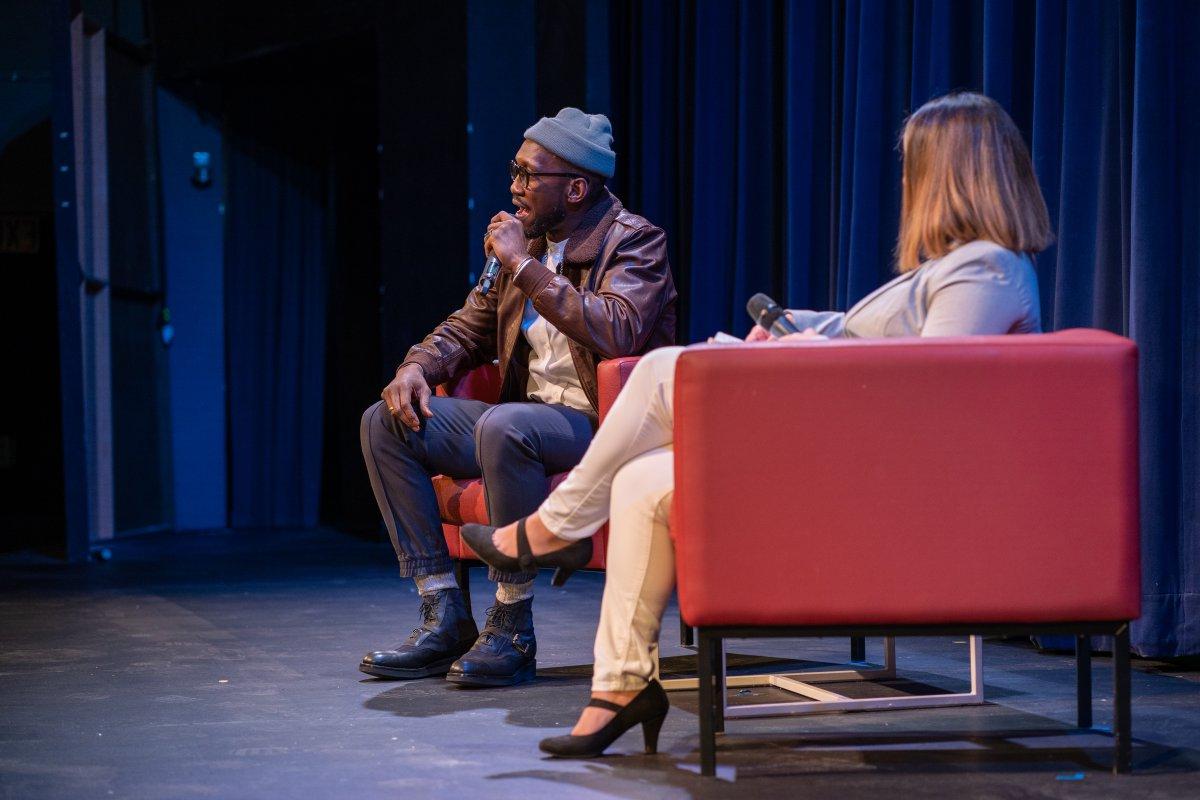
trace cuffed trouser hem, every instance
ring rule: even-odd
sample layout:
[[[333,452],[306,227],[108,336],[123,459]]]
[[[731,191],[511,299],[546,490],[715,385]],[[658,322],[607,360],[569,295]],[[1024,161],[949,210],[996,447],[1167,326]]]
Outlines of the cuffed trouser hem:
[[[488,579],[497,583],[503,583],[522,584],[535,580],[537,573],[536,571],[528,572],[502,572],[489,565]]]
[[[576,521],[573,512],[561,510],[554,502],[547,500],[536,512],[547,529],[556,537],[566,542],[573,543],[595,535],[607,520],[607,516],[598,522],[594,521],[582,524]]]
[[[450,572],[454,571],[454,561],[448,557],[442,558],[433,557],[429,558],[411,558],[399,560],[399,573],[402,578],[413,578]],[[502,572],[489,566],[488,579],[494,582],[501,583],[523,584],[535,580],[538,572],[518,572],[514,573]]]
[[[591,686],[591,692],[615,692],[640,691],[648,685],[649,681],[641,677],[629,676],[624,676],[618,680],[594,681]]]
[[[403,558],[399,560],[399,572],[401,577],[408,578],[413,578],[444,573],[453,572],[453,561],[448,557],[428,557],[426,558]]]

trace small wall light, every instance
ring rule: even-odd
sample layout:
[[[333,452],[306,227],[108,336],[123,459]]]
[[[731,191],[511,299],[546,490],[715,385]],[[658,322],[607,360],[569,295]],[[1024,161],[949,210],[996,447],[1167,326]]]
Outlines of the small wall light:
[[[203,151],[197,151],[192,153],[193,169],[191,180],[192,185],[199,189],[206,189],[211,186],[212,182],[211,169],[211,156],[209,152]]]

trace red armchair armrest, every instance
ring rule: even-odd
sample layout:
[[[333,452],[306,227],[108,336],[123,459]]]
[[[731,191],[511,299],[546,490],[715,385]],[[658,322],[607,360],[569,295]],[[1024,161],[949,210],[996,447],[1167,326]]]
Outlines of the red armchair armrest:
[[[600,422],[603,421],[620,391],[639,360],[641,356],[629,356],[601,361],[597,367],[599,403],[598,413]]]

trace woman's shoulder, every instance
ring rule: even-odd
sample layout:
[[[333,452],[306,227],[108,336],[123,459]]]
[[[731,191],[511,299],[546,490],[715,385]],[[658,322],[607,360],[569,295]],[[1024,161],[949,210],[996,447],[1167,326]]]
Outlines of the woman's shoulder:
[[[961,245],[940,258],[928,262],[922,266],[926,282],[934,284],[963,280],[980,279],[1021,282],[1035,277],[1032,260],[1027,254],[1013,251],[989,240],[976,240]]]

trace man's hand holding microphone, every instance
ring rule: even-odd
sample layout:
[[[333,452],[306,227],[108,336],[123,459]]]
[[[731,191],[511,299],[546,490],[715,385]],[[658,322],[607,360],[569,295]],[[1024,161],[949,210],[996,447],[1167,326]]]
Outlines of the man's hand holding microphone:
[[[514,270],[529,256],[527,239],[524,226],[515,215],[503,211],[496,214],[490,221],[484,237],[484,249],[486,258],[495,256],[503,269]]]

